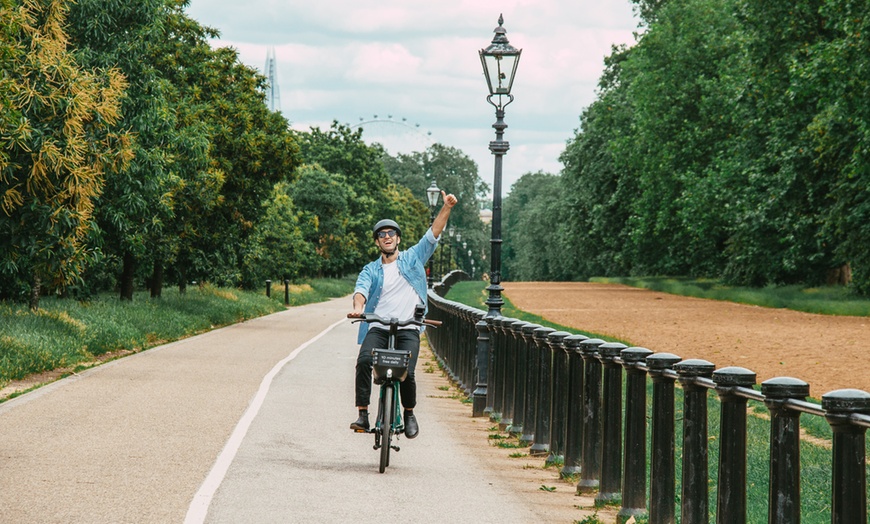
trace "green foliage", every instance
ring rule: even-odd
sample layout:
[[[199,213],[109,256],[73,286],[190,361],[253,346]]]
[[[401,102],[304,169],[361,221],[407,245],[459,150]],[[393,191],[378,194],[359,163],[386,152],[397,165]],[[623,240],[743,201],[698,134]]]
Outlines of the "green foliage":
[[[512,187],[510,193],[503,201],[503,236],[504,244],[502,252],[503,280],[571,280],[571,273],[566,256],[554,256],[549,249],[542,249],[542,246],[560,245],[560,235],[565,232],[562,226],[564,218],[563,207],[558,197],[562,189],[560,177],[553,175],[540,172],[532,174],[524,174]]]
[[[394,157],[385,154],[383,158],[384,166],[394,183],[408,188],[423,209],[428,209],[428,201],[426,191],[433,182],[447,194],[454,194],[459,201],[452,211],[449,222],[461,235],[467,247],[453,250],[452,256],[460,267],[468,270],[472,259],[476,267],[484,267],[483,255],[487,250],[490,236],[480,217],[480,210],[488,205],[484,200],[488,188],[481,178],[476,163],[461,151],[455,148],[436,143],[424,151],[407,154],[399,154]],[[442,253],[436,253],[435,260],[439,259]],[[448,242],[442,240],[442,249]],[[472,253],[471,257],[467,256],[469,248]]]
[[[123,269],[121,276],[121,297],[131,299],[136,268],[139,262],[151,249],[153,240],[165,234],[165,226],[172,219],[175,194],[181,187],[183,181],[172,168],[172,157],[165,145],[176,142],[176,116],[173,108],[171,85],[148,58],[152,50],[165,36],[161,26],[169,6],[162,0],[149,0],[133,3],[122,0],[79,0],[71,5],[67,28],[78,59],[86,67],[116,67],[127,77],[128,85],[121,107],[122,118],[116,125],[118,130],[128,130],[133,136],[133,157],[126,165],[115,167],[106,173],[104,190],[95,214],[102,234],[99,245],[108,256],[121,262]]]
[[[109,64],[100,70],[81,65],[69,50],[66,32],[67,4],[58,0],[43,0],[28,3],[4,2],[0,5],[0,69],[0,246],[0,297],[17,297],[21,291],[33,290],[31,306],[36,307],[41,281],[50,286],[63,286],[81,279],[86,264],[93,255],[86,242],[93,229],[95,203],[104,189],[103,174],[130,159],[125,133],[112,134],[111,126],[120,120],[119,108],[125,85],[124,77]]]
[[[161,295],[165,280],[177,284],[182,293],[191,281],[258,288],[264,280],[354,273],[377,254],[370,236],[371,225],[380,218],[394,218],[402,224],[406,244],[422,237],[429,225],[428,209],[410,189],[390,180],[384,166],[384,149],[363,143],[360,132],[335,123],[326,131],[292,132],[285,117],[267,110],[265,99],[266,78],[241,62],[235,49],[210,47],[219,31],[203,26],[184,13],[189,0],[79,0],[73,3],[60,0],[0,0],[0,67],[0,277],[0,298],[30,299],[35,308],[40,295],[54,294],[87,298],[112,289],[128,300],[143,282],[155,298]],[[478,220],[475,194],[482,192],[474,163],[456,149],[434,146],[429,169],[469,195],[454,215],[470,223],[482,247],[484,234]]]
[[[249,289],[260,287],[267,280],[279,281],[285,279],[296,281],[304,274],[310,274],[314,268],[308,267],[312,262],[319,262],[313,244],[305,240],[299,213],[289,193],[290,189],[288,183],[275,184],[271,197],[262,204],[266,209],[265,215],[255,226],[252,235],[248,238],[244,253],[244,267],[242,284]]]
[[[352,271],[354,267],[361,264],[365,247],[369,246],[368,237],[364,232],[369,223],[361,221],[368,217],[355,216],[345,211],[351,207],[351,202],[356,201],[356,194],[344,175],[327,172],[317,165],[306,165],[297,170],[296,179],[291,190],[292,199],[303,210],[301,218],[304,225],[304,240],[315,248],[320,272],[329,275],[341,275]]]
[[[580,279],[592,276],[675,274],[726,279],[730,284],[756,286],[791,284],[814,286],[833,280],[847,281],[851,269],[853,290],[863,293],[870,291],[870,192],[867,146],[870,117],[865,101],[870,90],[868,4],[846,0],[767,1],[753,0],[634,1],[644,25],[633,48],[616,47],[606,59],[597,99],[581,114],[581,126],[562,154],[561,192],[552,199],[553,219],[537,208],[538,221],[556,225],[548,239],[549,262],[536,255],[537,246],[522,244],[526,226],[522,220],[506,221],[505,238],[512,238],[505,260],[513,278]],[[537,258],[533,266],[558,264],[558,271],[516,272],[520,260]]]

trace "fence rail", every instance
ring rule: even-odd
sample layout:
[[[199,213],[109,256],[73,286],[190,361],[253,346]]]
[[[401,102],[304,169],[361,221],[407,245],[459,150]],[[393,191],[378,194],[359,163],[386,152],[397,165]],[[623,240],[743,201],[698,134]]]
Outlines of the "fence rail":
[[[487,317],[484,311],[453,302],[431,291],[429,317],[445,322],[443,328],[427,333],[434,353],[455,383],[474,399],[474,416],[489,416],[549,464],[562,463],[561,476],[578,476],[577,493],[596,493],[596,503],[620,503],[619,523],[644,513],[652,524],[676,522],[676,384],[683,389],[682,454],[680,513],[682,524],[708,523],[708,391],[714,390],[720,399],[719,463],[715,513],[717,523],[746,523],[747,401],[763,403],[770,413],[768,523],[800,523],[800,415],[823,416],[833,430],[831,513],[832,524],[867,523],[866,428],[870,427],[870,393],[854,389],[835,390],[822,396],[821,406],[806,401],[810,385],[797,378],[779,377],[764,381],[756,391],[756,373],[741,367],[718,368],[711,362],[595,339],[507,317]],[[647,421],[647,379],[652,382],[651,419]],[[649,503],[647,508],[647,448],[649,439]]]

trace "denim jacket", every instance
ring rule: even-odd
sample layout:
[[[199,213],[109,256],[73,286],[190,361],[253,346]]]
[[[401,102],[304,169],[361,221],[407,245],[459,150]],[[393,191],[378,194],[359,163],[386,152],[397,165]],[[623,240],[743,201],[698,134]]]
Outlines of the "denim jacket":
[[[435,237],[431,227],[419,242],[408,250],[399,252],[397,262],[400,275],[407,280],[418,294],[423,304],[427,306],[427,296],[428,288],[426,270],[426,264],[434,252],[440,239]],[[383,265],[380,257],[365,265],[357,278],[354,294],[361,293],[366,299],[364,313],[373,313],[378,303],[382,290],[384,278]],[[359,329],[358,343],[362,343],[367,333],[369,324],[361,321]]]

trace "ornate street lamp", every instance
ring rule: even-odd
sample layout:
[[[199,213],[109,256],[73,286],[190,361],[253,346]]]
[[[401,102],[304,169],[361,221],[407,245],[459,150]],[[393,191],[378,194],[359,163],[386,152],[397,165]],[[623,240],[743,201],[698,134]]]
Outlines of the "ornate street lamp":
[[[486,100],[496,108],[496,121],[492,126],[496,132],[496,140],[489,142],[489,149],[495,156],[491,235],[491,263],[489,296],[486,302],[488,308],[487,317],[499,317],[504,302],[500,295],[504,288],[500,285],[501,275],[501,242],[502,171],[503,157],[509,148],[509,142],[503,139],[504,131],[507,127],[504,121],[504,108],[514,100],[511,90],[522,49],[515,48],[509,44],[503,24],[503,16],[500,15],[492,43],[486,48],[479,51],[484,73],[490,93]]]
[[[437,186],[435,181],[433,180],[430,186],[426,191],[430,210],[430,227],[434,223],[435,213],[435,206],[437,205],[440,195],[441,190]],[[434,280],[433,269],[433,260],[430,256],[428,266],[428,287],[432,289]]]

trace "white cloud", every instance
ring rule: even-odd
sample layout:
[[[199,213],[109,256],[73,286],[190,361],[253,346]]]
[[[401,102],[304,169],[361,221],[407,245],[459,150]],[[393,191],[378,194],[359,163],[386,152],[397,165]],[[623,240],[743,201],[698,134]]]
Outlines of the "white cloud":
[[[629,0],[443,0],[439,2],[321,0],[314,2],[299,0],[192,0],[188,13],[203,24],[220,29],[223,38],[214,44],[236,47],[242,61],[262,71],[268,47],[275,46],[282,110],[295,128],[328,127],[333,119],[353,125],[379,114],[381,133],[390,128],[403,131],[402,117],[408,125],[407,142],[416,146],[426,142],[409,123],[416,123],[435,140],[460,149],[477,162],[482,178],[491,182],[493,161],[487,145],[493,138],[494,110],[485,100],[486,90],[477,51],[489,44],[500,13],[504,15],[508,38],[514,46],[523,49],[514,90],[516,101],[507,108],[507,138],[512,146],[504,161],[505,191],[522,173],[538,171],[559,172],[558,157],[579,124],[578,115],[594,99],[597,82],[612,44],[632,43],[637,24]]]

